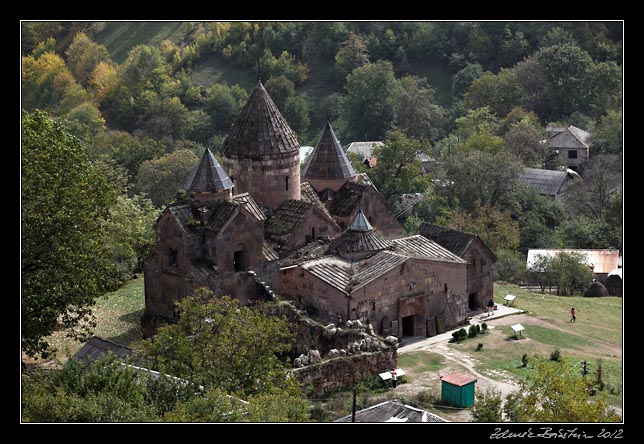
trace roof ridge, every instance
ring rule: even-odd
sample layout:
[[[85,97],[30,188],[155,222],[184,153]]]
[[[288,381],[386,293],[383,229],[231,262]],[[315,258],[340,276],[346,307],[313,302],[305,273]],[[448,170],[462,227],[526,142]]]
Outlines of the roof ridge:
[[[232,189],[234,185],[229,177],[210,150],[209,148],[206,148],[198,164],[193,169],[189,177],[184,186],[187,191],[200,192],[215,192]]]

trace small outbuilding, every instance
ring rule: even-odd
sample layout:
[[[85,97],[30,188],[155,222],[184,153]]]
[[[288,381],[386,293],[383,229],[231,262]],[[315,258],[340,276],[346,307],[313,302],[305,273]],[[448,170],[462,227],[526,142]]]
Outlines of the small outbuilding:
[[[475,394],[475,384],[478,379],[468,374],[457,372],[441,377],[442,383],[442,401],[452,406],[466,408],[471,406],[474,404]]]

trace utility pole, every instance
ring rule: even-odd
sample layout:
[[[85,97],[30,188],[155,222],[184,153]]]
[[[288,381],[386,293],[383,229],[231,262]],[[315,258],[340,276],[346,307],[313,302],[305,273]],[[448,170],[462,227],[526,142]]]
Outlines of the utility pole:
[[[355,423],[356,410],[357,398],[357,387],[355,381],[355,375],[354,373],[353,380],[353,387],[352,412],[352,418],[350,422]]]

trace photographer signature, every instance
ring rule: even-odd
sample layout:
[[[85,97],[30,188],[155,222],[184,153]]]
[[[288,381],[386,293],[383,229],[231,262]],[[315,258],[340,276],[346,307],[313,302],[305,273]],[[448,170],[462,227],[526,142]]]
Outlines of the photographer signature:
[[[623,429],[617,429],[613,431],[603,429],[595,435],[591,435],[578,428],[568,429],[556,429],[549,427],[543,427],[535,429],[535,432],[531,426],[527,431],[519,432],[513,432],[507,429],[495,428],[494,432],[490,435],[490,439],[524,438],[569,439],[595,438],[618,439],[623,438]]]

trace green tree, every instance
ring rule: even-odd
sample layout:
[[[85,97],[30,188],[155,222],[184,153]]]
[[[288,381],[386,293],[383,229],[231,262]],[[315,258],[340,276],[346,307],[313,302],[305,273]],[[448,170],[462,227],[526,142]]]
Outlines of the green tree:
[[[307,100],[301,96],[294,96],[287,99],[284,112],[284,116],[293,130],[297,133],[300,139],[302,139],[310,124],[309,107]]]
[[[138,137],[130,134],[124,131],[106,131],[99,134],[89,142],[86,149],[89,157],[92,161],[104,158],[108,158],[112,159],[119,165],[126,169],[132,181],[138,173],[141,164],[145,161],[160,157],[166,153],[166,148],[162,143],[148,137],[142,136]]]
[[[484,72],[474,80],[473,80],[464,96],[465,101],[469,108],[474,108],[489,107],[492,112],[498,116],[504,116],[510,112],[512,108],[521,104],[521,89],[515,71],[511,69],[502,68],[496,75],[488,71]]]
[[[468,63],[465,67],[452,76],[452,92],[457,97],[462,97],[474,81],[482,75],[483,71],[481,65],[477,63]]]
[[[593,274],[592,270],[588,264],[586,258],[583,254],[572,251],[570,252],[560,252],[552,258],[551,264],[552,276],[554,282],[557,286],[557,294],[568,294],[572,296],[574,291],[578,289],[584,290],[592,282]]]
[[[396,83],[392,64],[387,61],[377,61],[355,69],[347,78],[347,93],[343,105],[343,116],[347,122],[349,137],[353,140],[380,140],[392,126],[394,115],[394,99]]]
[[[522,212],[518,217],[520,232],[520,250],[525,253],[531,248],[552,248],[557,246],[557,239],[554,232],[564,218],[564,210],[561,204],[548,197],[540,195],[536,190],[527,188],[522,190],[521,201]]]
[[[485,392],[479,392],[472,408],[472,421],[476,422],[493,423],[502,422],[502,400],[501,393],[498,391],[493,389]]]
[[[552,257],[548,255],[537,254],[532,262],[528,271],[529,277],[532,282],[536,282],[540,287],[542,294],[547,286],[549,288],[554,284],[554,274],[552,266]]]
[[[136,178],[133,192],[142,193],[148,197],[157,208],[171,203],[189,176],[190,172],[200,160],[194,152],[187,150],[179,150],[163,156],[157,159],[147,160],[142,163]]]
[[[209,290],[204,288],[196,291],[194,295],[176,303],[179,314],[177,323],[160,328],[154,340],[144,342],[145,354],[159,371],[186,379],[209,390],[215,388],[244,397],[282,392],[296,393],[299,386],[286,376],[287,367],[277,356],[289,351],[294,337],[285,320],[281,317],[269,315],[262,311],[261,305],[256,307],[240,306],[238,300],[227,296],[217,297]]]
[[[497,207],[510,210],[516,213],[520,211],[517,191],[520,187],[520,180],[519,175],[522,169],[522,165],[512,154],[505,152],[498,154],[473,150],[469,152],[453,154],[448,160],[446,175],[449,184],[440,189],[441,193],[448,197],[452,203],[456,203],[466,210],[472,210],[477,199],[483,206]],[[505,158],[503,162],[499,161],[501,157]]]
[[[426,80],[413,76],[405,76],[397,81],[394,98],[394,120],[396,127],[404,132],[407,136],[419,139],[424,139],[434,142],[442,135],[441,129],[444,125],[446,114],[444,109],[437,103],[433,89],[427,84]]]
[[[105,246],[107,251],[106,256],[117,265],[119,278],[122,282],[131,277],[134,272],[141,270],[142,262],[151,252],[155,242],[153,226],[160,211],[154,207],[150,200],[138,195],[130,198],[122,194],[110,209],[109,214],[105,221],[104,226],[106,233],[106,239]]]
[[[91,103],[85,102],[70,110],[66,117],[68,120],[77,122],[86,128],[86,137],[95,136],[99,133],[105,130],[105,121],[102,116],[99,109]]]
[[[589,397],[589,389],[592,382],[583,377],[567,360],[563,359],[559,362],[549,361],[542,357],[537,357],[530,360],[532,369],[525,380],[520,381],[520,390],[512,393],[506,397],[504,412],[508,420],[514,422],[544,422],[548,423],[561,422],[613,422],[622,419],[610,409],[603,395]]]
[[[287,102],[290,98],[295,96],[295,84],[283,75],[275,77],[272,77],[263,85],[280,111],[284,112],[287,106]]]
[[[373,156],[379,158],[376,166],[370,170],[370,176],[373,182],[383,195],[388,199],[400,194],[424,192],[428,189],[430,182],[429,176],[422,174],[421,168],[422,164],[416,156],[420,153],[428,153],[430,148],[428,143],[424,143],[416,139],[407,137],[400,130],[391,130],[387,135],[384,146],[378,147],[373,151]]]
[[[623,154],[622,110],[608,110],[606,114],[601,119],[592,134],[590,142],[592,146],[593,155],[600,154]]]
[[[369,62],[369,53],[366,42],[361,35],[351,32],[348,36],[335,56],[335,68],[336,76],[341,83],[344,83],[348,74],[354,71],[353,70],[362,66]]]
[[[215,83],[206,91],[206,97],[207,109],[212,117],[215,128],[221,131],[228,131],[231,125],[248,98],[248,94],[243,88],[238,85],[234,85],[230,87],[224,84]]]
[[[66,52],[67,65],[74,76],[81,85],[87,86],[90,78],[97,65],[102,62],[107,63],[111,62],[108,51],[105,46],[97,44],[90,39],[83,33],[79,32],[74,38]]]
[[[21,222],[22,295],[21,303],[23,351],[32,356],[40,354],[46,357],[52,348],[46,337],[59,327],[66,328],[70,337],[80,338],[89,333],[91,312],[95,299],[114,285],[114,269],[101,261],[103,234],[102,223],[115,199],[114,191],[88,160],[83,147],[77,139],[69,135],[62,123],[54,121],[41,110],[32,113],[24,112],[22,117]]]
[[[546,143],[541,142],[546,139],[545,134],[541,128],[534,124],[524,119],[519,122],[512,124],[507,132],[503,136],[507,150],[515,155],[525,166],[530,167],[539,168],[543,167],[544,160],[547,156],[551,149]]]

